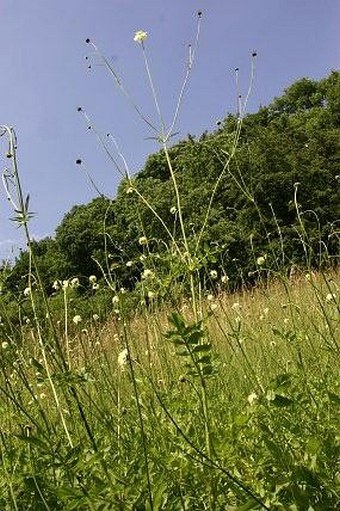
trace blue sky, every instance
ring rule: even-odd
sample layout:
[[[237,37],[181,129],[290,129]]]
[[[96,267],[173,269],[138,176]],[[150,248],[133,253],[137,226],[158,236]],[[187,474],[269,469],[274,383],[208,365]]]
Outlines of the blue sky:
[[[140,170],[148,154],[157,150],[156,142],[146,139],[151,135],[131,109],[103,67],[91,59],[85,40],[88,36],[99,46],[121,76],[137,102],[152,119],[156,118],[146,79],[140,47],[133,42],[134,32],[141,29],[148,31],[147,50],[165,118],[170,120],[184,73],[188,43],[192,42],[195,34],[197,10],[203,10],[201,37],[195,65],[178,124],[179,138],[215,129],[216,121],[235,109],[236,97],[234,69],[239,66],[242,87],[245,92],[249,75],[250,55],[254,49],[258,52],[255,83],[249,104],[249,112],[268,103],[294,81],[304,76],[318,79],[339,68],[340,48],[340,3],[336,0],[200,0],[2,0],[0,6],[1,34],[0,59],[0,124],[14,125],[18,136],[18,155],[24,190],[31,195],[31,208],[37,213],[31,225],[31,231],[36,238],[52,235],[63,216],[75,204],[86,203],[97,195],[74,160],[81,157],[98,185],[107,194],[114,197],[120,178],[110,165],[77,111],[77,105],[83,106],[102,132],[114,134],[133,172]],[[0,194],[0,258],[4,258],[23,242],[23,234],[8,221],[11,214],[2,188]],[[7,164],[4,154],[7,148],[1,144],[1,169]],[[86,67],[91,60],[91,71]]]

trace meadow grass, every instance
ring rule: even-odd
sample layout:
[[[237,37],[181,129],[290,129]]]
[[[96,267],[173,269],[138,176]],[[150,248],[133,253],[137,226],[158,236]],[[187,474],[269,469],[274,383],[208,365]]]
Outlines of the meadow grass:
[[[236,294],[221,293],[202,302],[203,318],[198,326],[189,304],[184,302],[178,311],[179,325],[169,320],[170,310],[165,307],[127,318],[113,318],[103,325],[73,325],[68,347],[64,344],[58,355],[47,329],[44,334],[49,370],[47,374],[35,325],[28,325],[21,331],[22,343],[2,341],[1,374],[1,509],[262,509],[337,509],[339,502],[339,342],[339,272],[324,274],[301,274],[292,281],[281,278],[272,283]],[[72,367],[65,366],[68,348],[71,352]],[[198,349],[196,361],[187,354],[190,349]],[[210,359],[202,360],[202,346],[209,346],[203,353]],[[198,368],[211,367],[206,373]]]
[[[138,510],[291,510],[322,511],[340,508],[339,453],[339,364],[340,332],[339,317],[340,277],[338,271],[318,272],[302,271],[289,278],[284,273],[267,276],[265,256],[258,258],[258,286],[234,293],[228,292],[227,273],[210,272],[210,290],[198,277],[204,264],[197,255],[220,179],[228,170],[242,129],[242,120],[253,77],[244,103],[240,105],[233,146],[221,174],[213,188],[205,217],[192,251],[185,229],[181,205],[181,193],[168,151],[168,141],[173,133],[193,63],[199,32],[199,23],[195,46],[189,52],[189,61],[173,118],[167,130],[159,105],[144,44],[146,33],[139,31],[134,38],[142,47],[145,66],[159,121],[159,128],[143,116],[109,63],[91,41],[87,39],[139,116],[155,134],[165,155],[175,196],[180,228],[179,240],[175,238],[159,212],[139,193],[117,145],[116,149],[123,164],[122,174],[127,180],[131,192],[148,207],[164,228],[169,239],[161,240],[172,248],[169,257],[180,261],[184,269],[179,280],[188,282],[185,294],[178,291],[176,279],[168,276],[169,295],[177,295],[171,306],[150,293],[145,301],[150,268],[144,267],[139,287],[141,304],[137,311],[131,310],[129,294],[119,290],[113,276],[103,269],[103,281],[113,296],[113,312],[105,322],[94,320],[84,323],[78,311],[73,309],[72,294],[78,285],[78,277],[54,285],[62,310],[62,316],[56,314],[40,280],[29,231],[29,197],[25,198],[21,188],[16,159],[16,138],[12,128],[3,127],[0,134],[8,136],[11,168],[3,173],[5,189],[16,213],[15,221],[24,228],[30,257],[30,269],[24,298],[31,303],[32,319],[27,320],[19,315],[17,323],[6,322],[6,310],[2,314],[0,377],[0,508],[5,511]],[[95,129],[99,142],[110,157],[106,143]],[[303,241],[308,263],[308,239]],[[89,119],[83,108],[79,108],[88,123]],[[147,239],[141,236],[140,243],[147,246]]]

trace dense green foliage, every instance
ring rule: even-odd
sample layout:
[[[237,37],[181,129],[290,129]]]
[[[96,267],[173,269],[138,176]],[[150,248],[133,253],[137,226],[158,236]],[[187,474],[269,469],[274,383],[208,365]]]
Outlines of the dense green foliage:
[[[340,73],[335,71],[319,82],[304,78],[295,83],[269,105],[244,118],[234,157],[228,162],[229,155],[234,151],[238,120],[234,115],[229,115],[213,134],[204,133],[198,140],[191,136],[173,146],[169,152],[178,183],[189,246],[196,253],[197,269],[204,276],[214,269],[219,269],[228,274],[232,286],[254,281],[257,276],[255,260],[259,256],[266,253],[266,266],[274,271],[289,268],[293,265],[317,266],[335,263],[339,253],[340,183],[339,174],[340,152]],[[77,276],[81,278],[108,272],[118,284],[132,289],[140,279],[142,267],[139,258],[143,252],[137,241],[142,235],[150,239],[147,254],[163,279],[171,272],[181,278],[182,270],[169,252],[171,241],[164,225],[181,240],[175,196],[165,156],[162,151],[149,157],[144,168],[133,178],[133,192],[128,181],[123,181],[114,200],[99,197],[86,205],[76,206],[65,216],[54,237],[33,244],[45,289],[51,292],[53,280]],[[7,279],[6,288],[12,292],[25,287],[24,277],[28,272],[28,254],[22,251]],[[216,189],[206,227],[198,243],[210,199],[216,182]],[[162,219],[163,225],[145,203],[146,199]]]
[[[8,329],[2,331],[0,349],[0,508],[5,511],[50,510],[115,511],[119,510],[148,511],[239,511],[264,509],[274,511],[315,511],[338,510],[340,504],[339,453],[339,353],[340,345],[339,312],[339,274],[316,276],[308,274],[291,284],[285,278],[275,285],[242,294],[226,294],[204,304],[202,320],[192,321],[187,303],[180,313],[153,313],[148,309],[132,321],[124,315],[125,294],[120,294],[117,305],[122,321],[111,320],[103,330],[99,322],[66,326],[60,325],[57,344],[49,328],[43,327],[43,318],[21,326],[19,341]],[[68,303],[71,308],[73,290],[67,288]],[[39,328],[43,333],[43,342],[39,342]],[[31,294],[35,301],[38,294],[36,290]]]

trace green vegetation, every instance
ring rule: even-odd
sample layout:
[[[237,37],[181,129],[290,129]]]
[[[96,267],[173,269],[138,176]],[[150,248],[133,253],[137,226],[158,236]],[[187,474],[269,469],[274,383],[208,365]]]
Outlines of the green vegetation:
[[[127,168],[115,200],[100,196],[87,205],[73,207],[58,227],[54,238],[32,241],[29,230],[30,208],[20,184],[16,155],[17,144],[13,128],[1,127],[1,135],[9,140],[8,159],[12,167],[3,171],[3,182],[15,212],[15,220],[24,230],[28,246],[11,267],[4,265],[1,272],[0,323],[0,508],[5,511],[50,510],[221,511],[244,510],[320,511],[340,509],[339,364],[340,340],[340,279],[338,270],[340,201],[339,190],[340,73],[334,72],[322,81],[298,80],[270,105],[251,115],[229,115],[214,132],[167,147],[178,115],[166,130],[161,115],[158,136],[162,150],[151,156],[140,173],[131,178]],[[142,48],[152,92],[154,91],[144,43],[148,35],[140,30],[134,39]],[[189,75],[196,49],[194,45],[188,66]],[[94,44],[94,51],[113,72]],[[119,89],[125,90],[114,72]],[[106,141],[99,137],[105,151]]]
[[[336,264],[339,252],[340,185],[339,174],[340,143],[339,130],[340,72],[332,72],[330,76],[318,82],[306,79],[296,82],[271,104],[244,118],[234,157],[229,163],[229,156],[233,150],[238,120],[234,115],[228,116],[215,133],[202,135],[198,141],[191,137],[169,148],[169,152],[181,195],[183,220],[188,244],[195,253],[202,280],[206,279],[212,269],[227,273],[233,290],[243,284],[253,284],[257,279],[255,260],[263,254],[267,254],[267,266],[273,271],[288,271],[294,265],[318,268]],[[168,231],[181,242],[183,235],[180,228],[175,194],[164,151],[149,157],[144,168],[132,178],[123,180],[115,199],[99,197],[87,205],[75,206],[65,217],[56,230],[55,237],[35,242],[33,246],[44,287],[49,294],[56,279],[64,280],[72,276],[85,279],[94,274],[101,279],[102,271],[111,273],[119,286],[134,289],[144,268],[139,259],[142,253],[152,259],[152,266],[164,280],[169,273],[173,282],[175,270],[180,278],[182,271],[169,255],[173,244]],[[29,255],[23,251],[7,276],[3,291],[21,291],[26,287],[25,278],[28,273]],[[218,182],[205,229],[200,236],[209,201],[216,182]],[[142,235],[150,240],[146,252],[137,242]],[[161,215],[163,223],[152,213],[146,202]],[[134,265],[126,266],[130,260]]]

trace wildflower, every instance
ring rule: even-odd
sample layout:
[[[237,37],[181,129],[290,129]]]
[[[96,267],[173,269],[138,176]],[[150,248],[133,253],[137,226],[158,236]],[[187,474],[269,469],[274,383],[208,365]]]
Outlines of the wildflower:
[[[71,279],[70,283],[70,287],[73,289],[75,289],[79,287],[80,283],[79,284],[79,280],[76,276],[75,278]]]
[[[120,287],[120,292],[121,294],[125,294],[126,292],[125,288],[123,286],[121,289]]]
[[[229,281],[229,277],[227,275],[223,275],[221,278],[221,282],[224,284],[228,282]]]
[[[99,284],[97,283],[93,283],[92,288],[92,290],[97,290],[99,288]]]
[[[148,293],[148,297],[149,299],[153,299],[156,295],[154,292],[150,291]]]
[[[174,206],[170,208],[170,212],[173,216],[174,215],[177,213],[177,208]]]
[[[93,318],[94,321],[98,321],[99,319],[99,315],[97,314],[93,314],[92,318]]]
[[[143,253],[139,258],[140,262],[144,262],[147,258]]]
[[[126,348],[120,352],[118,356],[118,365],[122,368],[128,363],[129,357],[128,351]]]
[[[214,298],[212,294],[208,294],[207,296],[207,300],[209,301],[213,301]]]
[[[89,276],[89,282],[92,284],[96,283],[97,279],[98,278],[94,275],[90,275],[92,276]]]
[[[52,285],[52,288],[57,291],[58,290],[60,289],[60,281],[57,280],[56,279]]]
[[[39,397],[40,397],[41,400],[45,398],[46,396],[46,394],[45,393],[41,393]]]
[[[147,39],[148,35],[148,33],[142,30],[140,30],[136,32],[134,37],[134,41],[140,44],[141,44]]]
[[[76,325],[78,324],[82,321],[82,317],[80,315],[76,315],[73,317],[73,321]]]
[[[9,344],[7,341],[3,341],[2,344],[2,349],[4,349],[4,350],[8,348]]]
[[[146,245],[148,244],[148,240],[145,236],[141,236],[143,237],[140,237],[138,241],[140,245]]]
[[[255,403],[258,398],[258,395],[254,392],[252,392],[247,398],[247,400],[250,406],[251,406]]]
[[[216,270],[212,270],[211,272],[210,270],[210,277],[213,279],[217,279],[218,275],[217,271]]]
[[[217,309],[218,305],[215,303],[211,303],[210,306],[210,308],[212,311]]]
[[[328,293],[326,296],[326,302],[328,302],[335,301],[336,297],[336,294],[334,293]]]
[[[31,293],[31,289],[30,287],[26,287],[23,292],[24,296],[26,296],[26,297],[30,295]]]
[[[263,256],[261,256],[257,258],[257,265],[259,266],[263,266],[265,263],[267,256],[265,255]]]
[[[69,287],[69,280],[63,280],[62,285],[62,289],[65,290]]]
[[[142,274],[142,277],[143,279],[152,278],[154,274],[152,270],[148,269],[145,269]]]
[[[134,188],[133,187],[129,187],[126,189],[126,193],[129,194],[133,193],[134,192]]]
[[[116,294],[112,299],[112,303],[115,304],[119,302],[119,298]]]
[[[127,267],[132,267],[133,266],[133,262],[131,261],[127,261],[126,266]]]

